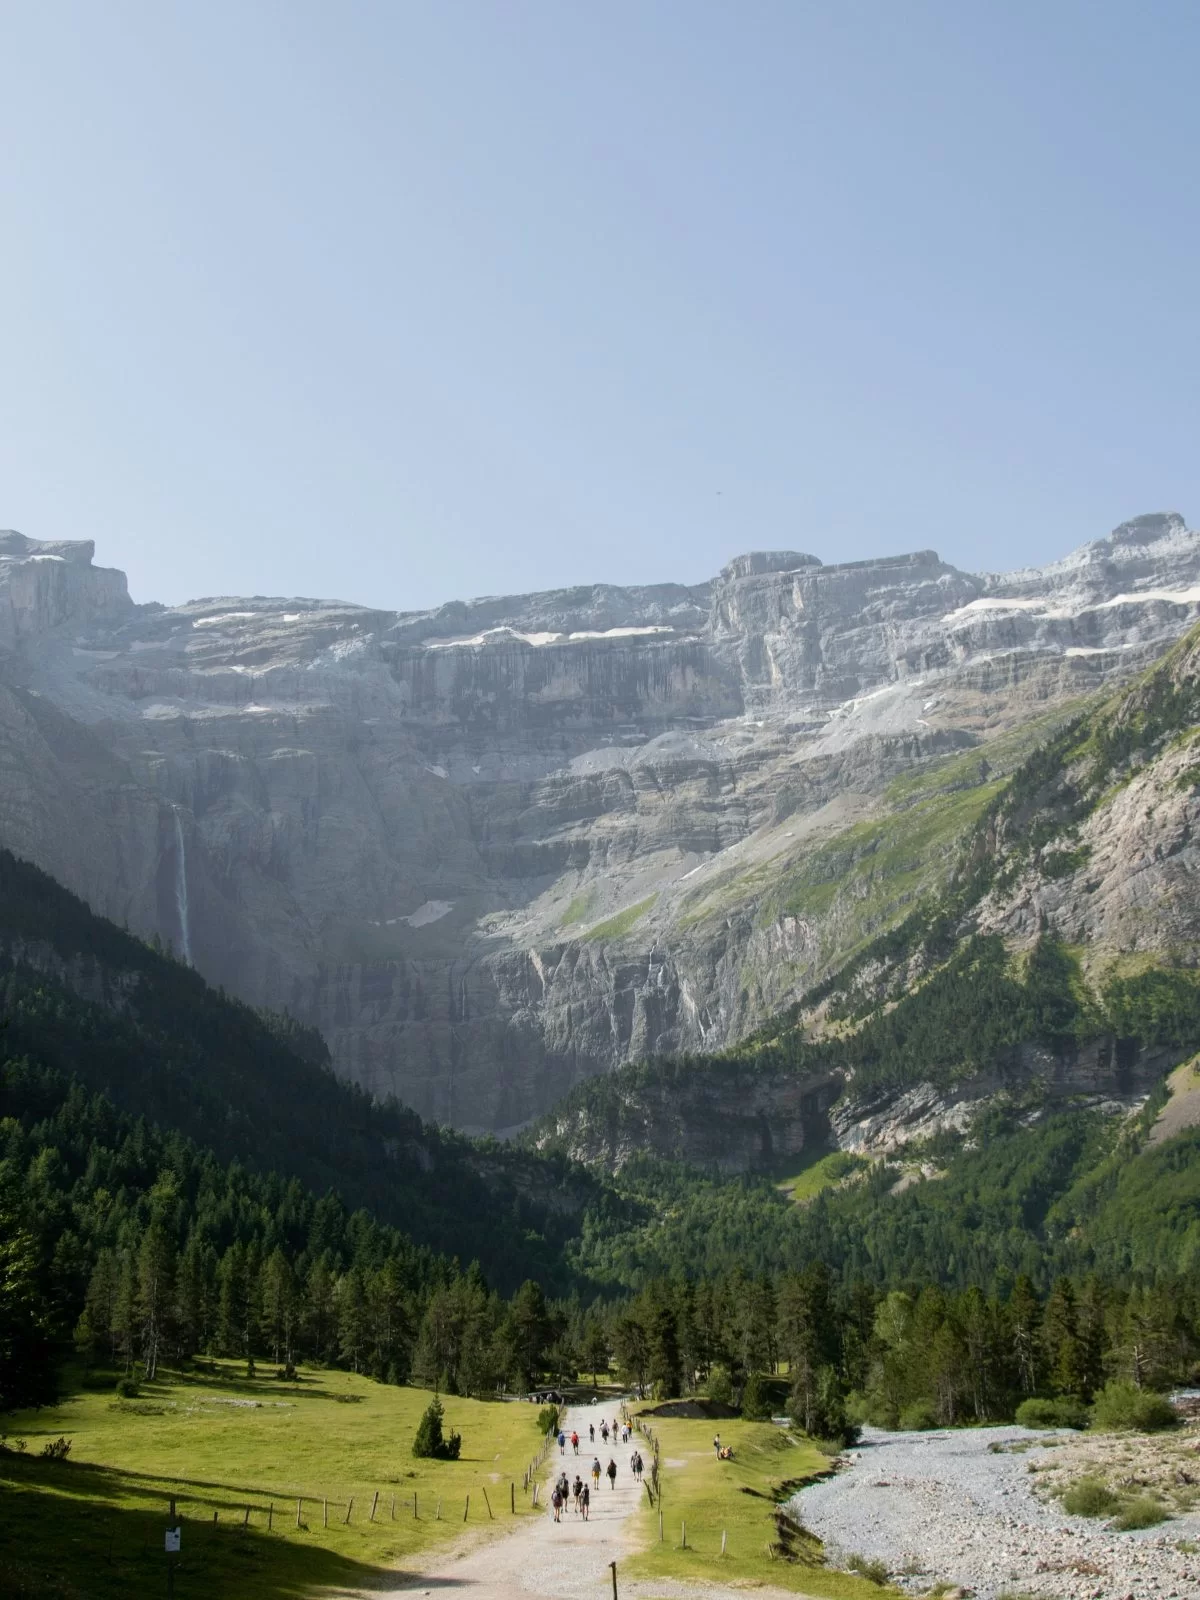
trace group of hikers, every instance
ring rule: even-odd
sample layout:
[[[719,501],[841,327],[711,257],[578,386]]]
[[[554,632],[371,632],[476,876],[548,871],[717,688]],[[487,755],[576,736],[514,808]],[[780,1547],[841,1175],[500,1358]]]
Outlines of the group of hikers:
[[[591,1487],[578,1472],[572,1485],[565,1470],[557,1479],[550,1496],[554,1522],[561,1522],[564,1510],[573,1503],[574,1513],[585,1521],[589,1520],[592,1491],[598,1491],[602,1474],[608,1477],[610,1489],[614,1489],[618,1470],[615,1459],[611,1455],[606,1468],[602,1469],[599,1456],[595,1455],[590,1469]],[[622,1444],[628,1444],[632,1436],[629,1424],[618,1425],[614,1418],[611,1426],[604,1420],[599,1427],[603,1442],[606,1446],[611,1438],[615,1445],[619,1433]],[[578,1432],[573,1430],[569,1436],[561,1429],[558,1436],[560,1455],[565,1455],[568,1436],[574,1455],[578,1456],[581,1440]],[[630,1458],[630,1470],[636,1482],[641,1483],[645,1465],[640,1452],[635,1448]],[[594,1444],[597,1429],[589,1423],[589,1442]]]
[[[614,1418],[611,1424],[606,1420],[602,1420],[599,1431],[604,1445],[608,1446],[610,1435],[615,1445],[619,1431],[621,1444],[627,1444],[632,1436],[630,1424],[623,1422],[619,1424]],[[579,1454],[581,1440],[578,1431],[573,1430],[569,1436],[569,1440],[575,1455]],[[564,1430],[559,1430],[558,1437],[560,1455],[564,1455],[569,1435]],[[594,1424],[588,1424],[589,1443],[594,1445],[597,1430]]]

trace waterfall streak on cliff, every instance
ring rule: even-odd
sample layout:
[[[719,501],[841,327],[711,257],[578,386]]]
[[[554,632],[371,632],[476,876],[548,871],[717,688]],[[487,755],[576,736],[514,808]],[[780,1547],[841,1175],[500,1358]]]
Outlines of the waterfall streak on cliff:
[[[186,864],[186,853],[180,813],[175,810],[175,823],[177,850],[176,877],[176,900],[181,934],[183,958],[188,965],[192,965],[192,957],[190,944],[188,894]]]

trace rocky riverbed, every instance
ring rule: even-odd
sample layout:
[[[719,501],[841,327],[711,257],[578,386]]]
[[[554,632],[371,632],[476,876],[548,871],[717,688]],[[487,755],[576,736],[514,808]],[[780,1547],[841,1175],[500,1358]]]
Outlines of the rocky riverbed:
[[[984,1600],[1027,1595],[1067,1600],[1179,1600],[1200,1595],[1200,1508],[1193,1501],[1191,1479],[1200,1480],[1200,1430],[1194,1425],[1165,1439],[1048,1435],[1013,1426],[892,1434],[868,1428],[839,1473],[799,1493],[789,1508],[824,1541],[831,1561],[842,1565],[854,1553],[886,1564],[895,1583],[911,1594],[923,1594],[941,1582]],[[1159,1494],[1173,1514],[1157,1527],[1127,1532],[1114,1531],[1107,1520],[1068,1516],[1053,1496],[1071,1480],[1097,1474],[1118,1492]]]

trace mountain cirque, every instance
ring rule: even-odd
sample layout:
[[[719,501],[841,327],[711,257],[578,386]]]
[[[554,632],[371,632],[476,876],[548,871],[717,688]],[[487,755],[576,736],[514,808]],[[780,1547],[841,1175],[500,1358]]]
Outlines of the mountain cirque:
[[[452,604],[418,615],[312,600],[218,599],[171,608],[131,603],[122,573],[95,567],[91,543],[44,543],[0,533],[0,842],[38,863],[111,918],[168,940],[215,984],[320,1026],[343,1073],[457,1126],[507,1128],[543,1110],[578,1078],[639,1055],[729,1043],[784,1004],[936,880],[989,784],[1084,697],[1142,668],[1200,616],[1200,539],[1174,514],[1141,517],[1056,564],[1000,576],[963,574],[928,552],[836,567],[792,551],[746,554],[701,586],[591,587]]]

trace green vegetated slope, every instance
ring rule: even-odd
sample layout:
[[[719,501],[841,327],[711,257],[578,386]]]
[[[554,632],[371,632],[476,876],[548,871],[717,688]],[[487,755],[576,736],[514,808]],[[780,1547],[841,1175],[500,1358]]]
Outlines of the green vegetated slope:
[[[713,1074],[784,1069],[793,1074],[841,1073],[856,1097],[925,1080],[947,1087],[995,1064],[1005,1052],[1028,1042],[1062,1052],[1103,1037],[1124,1041],[1123,1060],[1148,1046],[1183,1052],[1200,1046],[1200,999],[1191,947],[1180,960],[1175,953],[1149,953],[1132,962],[1113,961],[1085,976],[1080,952],[1047,937],[1016,948],[981,924],[981,907],[1000,902],[1024,876],[1050,883],[1075,868],[1087,848],[1074,843],[1084,819],[1112,801],[1129,780],[1200,729],[1200,633],[1192,632],[1137,684],[1073,719],[1018,765],[1010,777],[965,788],[976,810],[959,848],[945,857],[945,884],[910,904],[903,919],[868,942],[796,1005],[729,1051],[684,1062],[690,1069]],[[675,1080],[681,1116],[686,1114],[686,1082],[676,1061],[650,1061],[584,1084],[532,1132],[541,1148],[572,1148],[573,1125],[629,1122],[639,1094],[658,1078]],[[907,845],[855,854],[852,834],[821,847],[798,878],[781,885],[774,906],[822,901],[830,894],[884,894],[892,866],[908,877]],[[918,808],[940,796],[938,769],[902,781]],[[950,792],[980,773],[978,755],[949,759]],[[941,859],[948,837],[935,829],[930,839],[917,827],[912,870],[926,849]],[[876,844],[894,820],[863,825]]]
[[[1113,1093],[1145,1093],[1171,1066],[1200,1049],[1200,992],[1192,949],[1142,952],[1134,961],[1065,945],[1047,931],[1021,946],[988,931],[982,913],[1028,882],[1058,883],[1077,866],[1079,828],[1196,733],[1200,720],[1200,635],[1191,634],[1139,683],[1077,717],[1027,758],[989,795],[938,893],[926,896],[796,1006],[739,1046],[715,1056],[641,1063],[581,1086],[528,1136],[542,1148],[571,1151],[610,1169],[623,1160],[617,1187],[653,1211],[653,1226],[588,1227],[580,1251],[580,1264],[610,1282],[672,1269],[720,1270],[739,1260],[762,1271],[819,1256],[844,1275],[882,1283],[924,1278],[963,1283],[1025,1272],[1042,1282],[1056,1271],[1101,1270],[1149,1277],[1192,1269],[1200,1238],[1200,1145],[1194,1130],[1150,1147],[1144,1130],[1087,1107],[1087,1095],[1071,1094],[1071,1072],[1087,1057]],[[731,1110],[756,1093],[765,1122],[799,1081],[814,1082],[833,1073],[848,1102],[881,1104],[918,1083],[949,1091],[969,1080],[985,1084],[991,1107],[972,1140],[956,1135],[826,1186],[798,1209],[775,1186],[786,1173],[765,1156],[758,1173],[730,1182],[686,1164],[690,1121],[709,1122],[723,1081]],[[636,1132],[664,1120],[645,1111],[666,1103],[673,1117],[661,1149],[627,1159]],[[937,779],[933,771],[911,781],[919,794]],[[911,1181],[928,1167],[945,1175]],[[826,868],[815,864],[809,888]]]
[[[1143,1121],[1126,1122],[1089,1108],[1040,1113],[1040,1107],[1006,1099],[982,1111],[967,1140],[959,1133],[938,1136],[899,1156],[854,1172],[797,1207],[768,1176],[748,1174],[732,1181],[647,1156],[630,1161],[617,1177],[619,1188],[649,1213],[641,1224],[591,1222],[574,1250],[580,1269],[611,1288],[675,1273],[776,1272],[822,1259],[842,1281],[877,1285],[1005,1283],[1022,1273],[1044,1288],[1060,1273],[1100,1272],[1109,1277],[1149,1282],[1195,1271],[1200,1264],[1200,1130],[1191,1129],[1159,1144],[1150,1144]]]
[[[382,1104],[333,1075],[322,1038],[286,1019],[260,1014],[208,986],[197,973],[99,917],[41,871],[0,850],[0,1051],[10,1059],[27,1058],[108,1097],[115,1108],[186,1136],[224,1162],[236,1159],[254,1172],[293,1178],[317,1194],[333,1188],[348,1209],[363,1207],[435,1250],[479,1260],[495,1280],[509,1289],[530,1275],[557,1285],[562,1242],[578,1229],[584,1208],[596,1200],[596,1183],[583,1172],[490,1142],[471,1141],[425,1123],[395,1100]]]

